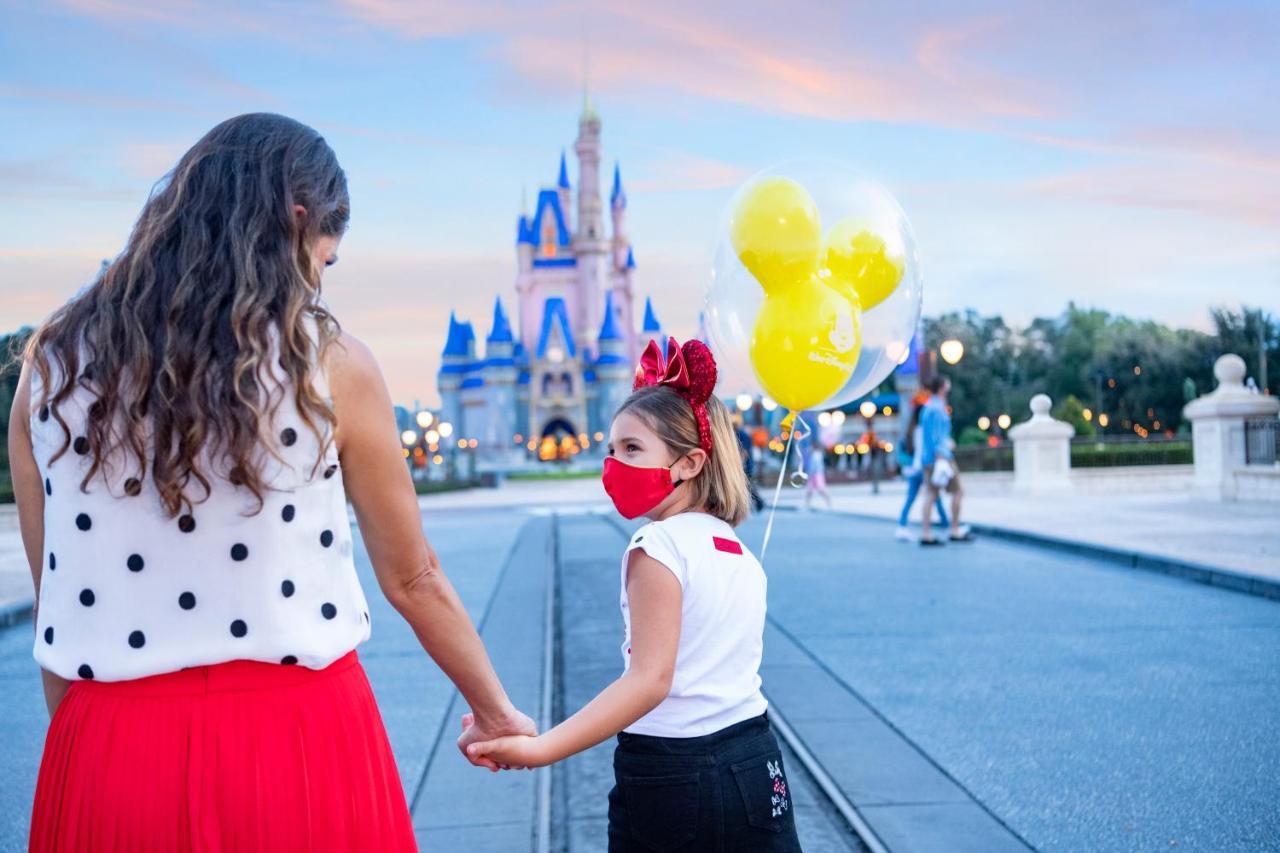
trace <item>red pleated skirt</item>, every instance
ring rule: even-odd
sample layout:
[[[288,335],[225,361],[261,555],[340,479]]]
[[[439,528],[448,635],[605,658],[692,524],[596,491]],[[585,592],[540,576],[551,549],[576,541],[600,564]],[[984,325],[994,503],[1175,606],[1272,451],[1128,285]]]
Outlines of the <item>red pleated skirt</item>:
[[[34,802],[30,846],[31,851],[408,851],[417,849],[408,810],[387,736],[368,681],[354,651],[323,670],[239,661],[122,682],[75,681],[57,710],[48,732]]]

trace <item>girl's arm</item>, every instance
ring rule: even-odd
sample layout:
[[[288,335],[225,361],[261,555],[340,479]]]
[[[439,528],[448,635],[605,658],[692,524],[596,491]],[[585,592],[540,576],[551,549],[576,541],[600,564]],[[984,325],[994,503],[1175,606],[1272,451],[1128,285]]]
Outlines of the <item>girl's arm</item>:
[[[8,450],[16,503],[18,508],[20,532],[33,580],[36,601],[38,602],[43,561],[43,537],[44,491],[40,482],[39,470],[34,456],[30,431],[30,367],[24,362],[10,414],[8,440]],[[47,708],[52,717],[71,683],[47,670],[41,670]]]
[[[422,519],[414,487],[403,456],[390,397],[380,369],[370,349],[345,331],[330,352],[329,369],[337,424],[335,438],[343,470],[344,485],[379,584],[386,597],[411,626],[425,650],[453,682],[474,713],[474,722],[459,740],[460,748],[471,742],[514,733],[531,734],[537,731],[532,721],[512,706],[493,668],[478,633],[423,532]]]
[[[599,694],[585,707],[556,727],[538,737],[505,737],[467,747],[471,759],[485,758],[509,768],[527,768],[547,765],[594,746],[625,729],[659,705],[670,693],[679,642],[683,591],[678,580],[668,568],[641,550],[634,550],[628,560],[627,589],[631,615],[631,652],[629,670]]]

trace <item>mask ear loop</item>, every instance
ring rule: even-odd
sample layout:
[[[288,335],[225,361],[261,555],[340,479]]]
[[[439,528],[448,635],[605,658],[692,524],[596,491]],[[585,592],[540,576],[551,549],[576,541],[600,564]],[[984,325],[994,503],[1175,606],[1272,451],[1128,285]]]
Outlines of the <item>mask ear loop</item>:
[[[798,440],[802,442],[812,434],[808,425],[798,413],[793,411],[783,420],[782,425],[784,429],[789,429],[789,435],[769,512],[769,516],[759,555],[760,562],[763,566],[771,536],[777,507],[783,482],[787,475],[787,470],[793,444]],[[803,461],[797,458],[798,470],[803,471]]]

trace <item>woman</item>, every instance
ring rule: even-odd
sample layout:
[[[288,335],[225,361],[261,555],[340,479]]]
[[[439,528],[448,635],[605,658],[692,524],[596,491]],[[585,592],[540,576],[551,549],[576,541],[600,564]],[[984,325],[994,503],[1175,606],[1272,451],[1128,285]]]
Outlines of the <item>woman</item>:
[[[350,214],[345,176],[328,144],[312,129],[282,116],[252,113],[219,124],[186,153],[145,205],[124,251],[91,286],[53,314],[27,346],[11,422],[10,453],[22,534],[37,591],[35,650],[52,718],[36,791],[31,834],[32,850],[415,850],[412,826],[381,718],[354,649],[370,632],[368,609],[354,569],[346,503],[351,502],[380,587],[469,703],[476,718],[458,745],[504,733],[533,733],[532,722],[512,707],[465,612],[425,538],[383,377],[367,346],[341,330],[320,299],[322,272],[333,263]]]

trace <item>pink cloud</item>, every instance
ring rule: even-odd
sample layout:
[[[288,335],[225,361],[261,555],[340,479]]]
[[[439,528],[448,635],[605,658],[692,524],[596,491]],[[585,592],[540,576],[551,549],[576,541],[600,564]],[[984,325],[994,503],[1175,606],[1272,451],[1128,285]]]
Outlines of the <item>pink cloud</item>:
[[[1280,227],[1280,175],[1234,169],[1213,163],[1187,163],[1174,158],[1150,158],[1145,161],[1118,166],[1095,167],[1028,182],[1022,188],[1031,193],[1124,207],[1182,211],[1218,220],[1232,220],[1269,229]]]

